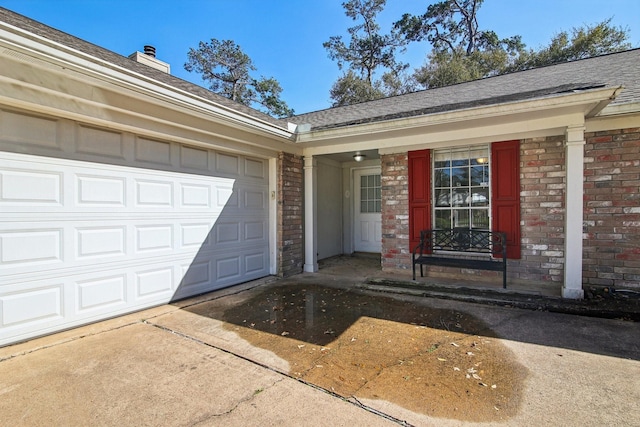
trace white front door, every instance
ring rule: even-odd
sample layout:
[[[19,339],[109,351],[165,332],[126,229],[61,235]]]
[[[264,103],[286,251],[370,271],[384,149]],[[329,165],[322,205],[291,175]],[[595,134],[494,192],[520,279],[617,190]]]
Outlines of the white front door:
[[[354,170],[354,250],[357,252],[373,252],[377,253],[381,252],[381,172],[380,168],[369,168]]]

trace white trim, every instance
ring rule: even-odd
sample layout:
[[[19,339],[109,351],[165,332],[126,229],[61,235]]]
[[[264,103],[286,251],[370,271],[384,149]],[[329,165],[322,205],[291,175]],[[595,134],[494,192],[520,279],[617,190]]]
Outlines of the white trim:
[[[582,299],[584,295],[582,284],[583,247],[583,209],[584,203],[583,198],[584,184],[584,147],[585,143],[584,132],[585,124],[576,124],[567,127],[565,147],[566,177],[565,212],[565,250],[564,283],[561,294],[565,298]]]
[[[304,272],[318,272],[317,237],[317,210],[316,206],[317,202],[317,160],[312,156],[304,156],[304,193],[305,205],[304,209],[305,213],[305,227],[304,231],[305,243],[305,256]]]

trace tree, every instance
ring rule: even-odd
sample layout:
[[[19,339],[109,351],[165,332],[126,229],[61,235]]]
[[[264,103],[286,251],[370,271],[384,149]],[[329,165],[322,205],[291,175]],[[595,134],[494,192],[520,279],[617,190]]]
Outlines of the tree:
[[[347,30],[351,39],[348,45],[342,40],[342,36],[333,36],[322,45],[328,50],[329,57],[337,62],[339,69],[347,68],[347,72],[335,82],[330,92],[335,106],[370,100],[388,96],[384,88],[393,88],[397,90],[404,87],[401,83],[400,76],[407,66],[396,61],[396,51],[405,44],[397,34],[380,35],[380,28],[376,21],[377,14],[383,10],[387,0],[350,0],[342,4],[345,10],[345,14],[353,20],[361,22]],[[387,70],[386,78],[382,80],[375,80],[375,72],[381,68]]]
[[[611,26],[611,18],[592,26],[573,28],[571,38],[567,32],[561,32],[553,38],[548,46],[539,50],[526,49],[520,35],[502,39],[493,31],[480,29],[477,18],[477,13],[484,0],[443,0],[428,6],[425,13],[417,16],[406,14],[394,24],[394,29],[409,42],[428,41],[432,47],[425,65],[415,70],[413,77],[424,88],[439,87],[501,74],[624,50],[632,47],[628,42],[628,30]]]
[[[630,49],[632,45],[628,42],[630,31],[626,28],[611,26],[612,17],[594,25],[589,25],[573,28],[570,35],[565,31],[556,34],[547,46],[537,51],[531,50],[522,53],[505,71],[517,71],[581,59]]]
[[[186,71],[200,73],[204,81],[209,82],[209,89],[220,95],[247,106],[261,106],[269,113],[277,117],[287,117],[293,115],[293,110],[289,108],[285,102],[280,99],[282,89],[278,81],[273,78],[262,77],[258,79],[251,77],[250,72],[256,70],[250,57],[244,53],[238,45],[231,40],[220,40],[214,38],[208,43],[200,42],[197,49],[190,48],[188,54],[188,61],[183,65]]]
[[[408,41],[417,42],[427,40],[433,48],[428,57],[428,62],[422,67],[415,70],[414,75],[415,80],[426,88],[438,87],[494,75],[500,74],[510,62],[522,52],[525,46],[518,35],[501,40],[495,32],[479,29],[477,13],[484,0],[444,0],[437,3],[429,5],[425,13],[418,16],[404,14],[401,19],[394,24],[394,29]]]

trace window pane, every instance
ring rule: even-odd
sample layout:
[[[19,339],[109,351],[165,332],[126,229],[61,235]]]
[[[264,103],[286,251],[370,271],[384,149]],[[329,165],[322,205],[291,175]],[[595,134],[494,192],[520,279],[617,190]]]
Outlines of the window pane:
[[[451,229],[451,210],[441,210],[439,209],[435,211],[435,229],[442,229],[446,230]]]
[[[380,202],[379,200],[375,202],[375,211],[376,213],[380,213],[381,211],[381,200]]]
[[[367,176],[363,176],[365,175],[361,176],[361,188],[367,187]]]
[[[441,150],[434,152],[434,167],[436,168],[440,168],[449,167],[450,165],[450,154],[449,150],[444,150],[440,151]]]
[[[469,205],[468,196],[468,192],[466,188],[462,189],[454,188],[452,193],[451,202],[452,206],[460,207]]]
[[[450,180],[449,169],[437,169],[439,170],[435,170],[434,177],[434,187],[448,187],[451,185]]]
[[[360,206],[360,212],[363,213],[367,213],[367,202],[365,201],[361,201]]]
[[[469,211],[468,209],[457,209],[453,211],[454,227],[466,227],[468,228],[470,226]]]
[[[437,189],[435,191],[435,205],[439,207],[444,206],[450,206],[450,191],[449,189],[445,189],[441,190]]]
[[[374,185],[379,187],[381,184],[381,176],[379,175],[374,175],[375,177]]]
[[[488,172],[488,166],[475,166],[471,168],[471,181],[470,186],[478,186],[483,185],[488,186],[489,175]]]
[[[467,186],[469,185],[469,168],[465,167],[461,167],[457,168],[452,168],[451,170],[452,178],[451,176],[452,182],[452,187]]]
[[[489,196],[487,187],[472,187],[472,191],[471,204],[473,206],[489,206]]]
[[[489,229],[489,209],[473,209],[472,212],[472,228],[483,229]]]

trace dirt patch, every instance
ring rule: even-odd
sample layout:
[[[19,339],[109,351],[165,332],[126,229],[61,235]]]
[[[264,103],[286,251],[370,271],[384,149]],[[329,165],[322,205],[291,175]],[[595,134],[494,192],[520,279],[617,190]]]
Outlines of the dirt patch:
[[[241,304],[228,309],[222,318],[229,328],[254,345],[271,351],[289,362],[292,375],[348,398],[385,400],[415,412],[432,416],[478,422],[493,422],[505,420],[515,415],[522,399],[526,369],[516,361],[515,355],[498,340],[483,322],[463,312],[430,308],[386,297],[315,285],[287,285],[267,289]]]

